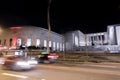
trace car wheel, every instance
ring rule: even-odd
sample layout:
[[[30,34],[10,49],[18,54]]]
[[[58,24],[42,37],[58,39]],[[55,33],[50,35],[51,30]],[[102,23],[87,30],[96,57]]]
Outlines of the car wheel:
[[[54,59],[50,59],[49,62],[51,63],[55,63],[57,61]]]
[[[46,60],[44,60],[44,63],[50,63],[50,61]]]

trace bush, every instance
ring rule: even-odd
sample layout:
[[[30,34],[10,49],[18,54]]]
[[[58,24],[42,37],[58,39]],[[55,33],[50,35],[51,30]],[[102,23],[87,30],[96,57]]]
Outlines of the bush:
[[[30,49],[40,49],[40,47],[32,46],[30,46],[26,48]]]

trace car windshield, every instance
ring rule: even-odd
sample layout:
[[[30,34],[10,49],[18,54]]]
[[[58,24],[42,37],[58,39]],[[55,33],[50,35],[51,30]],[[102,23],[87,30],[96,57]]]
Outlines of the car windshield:
[[[5,58],[9,60],[25,60],[23,61],[27,60],[30,60],[32,58],[28,57],[18,56],[6,56]]]

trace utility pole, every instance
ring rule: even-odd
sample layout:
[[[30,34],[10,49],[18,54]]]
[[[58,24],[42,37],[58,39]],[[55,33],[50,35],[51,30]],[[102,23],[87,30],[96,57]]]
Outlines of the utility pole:
[[[88,54],[87,43],[87,35],[85,33],[85,49],[86,57],[85,61],[88,61],[88,56],[89,58]]]
[[[48,3],[47,16],[47,21],[48,27],[48,31],[47,44],[47,52],[48,54],[50,50],[49,46],[50,34],[51,30],[50,21],[50,5],[52,1],[53,0],[49,0]]]
[[[88,56],[87,47],[87,35],[85,33],[85,50],[86,56]]]

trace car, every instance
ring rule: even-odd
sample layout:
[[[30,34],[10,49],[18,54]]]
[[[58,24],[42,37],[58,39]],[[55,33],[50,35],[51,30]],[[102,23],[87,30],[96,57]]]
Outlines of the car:
[[[37,60],[36,60],[33,58],[26,57],[13,55],[7,55],[2,58],[2,63],[1,61],[2,65],[3,70],[4,69],[17,70],[27,70],[31,69],[37,65],[38,64]]]
[[[38,63],[55,63],[57,61],[58,57],[59,57],[57,53],[53,52],[48,53],[46,52],[41,52],[40,54],[36,56],[36,61],[37,59]]]

